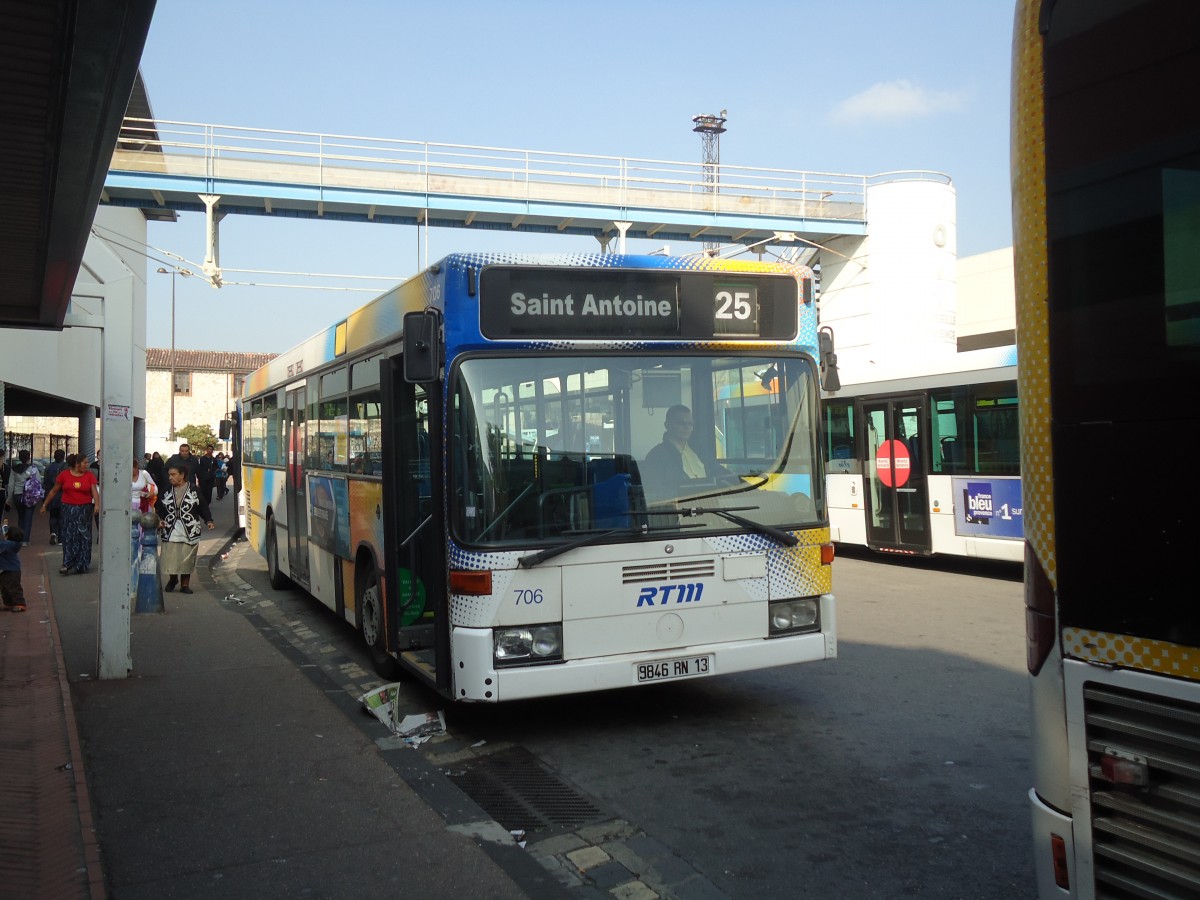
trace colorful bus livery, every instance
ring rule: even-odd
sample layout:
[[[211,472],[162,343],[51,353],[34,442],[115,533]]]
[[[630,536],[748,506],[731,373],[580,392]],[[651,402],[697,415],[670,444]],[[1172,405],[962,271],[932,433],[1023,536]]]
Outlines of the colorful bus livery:
[[[710,676],[836,656],[829,534],[819,444],[818,344],[810,272],[781,265],[661,257],[464,255],[448,257],[251,375],[242,407],[248,537],[265,557],[273,586],[296,583],[360,630],[382,675],[407,670],[455,700],[489,702]],[[662,469],[665,415],[684,408],[695,422],[688,450],[712,464],[703,471]],[[719,437],[734,423],[752,423],[753,441]],[[774,381],[766,407],[759,391],[766,371]]]

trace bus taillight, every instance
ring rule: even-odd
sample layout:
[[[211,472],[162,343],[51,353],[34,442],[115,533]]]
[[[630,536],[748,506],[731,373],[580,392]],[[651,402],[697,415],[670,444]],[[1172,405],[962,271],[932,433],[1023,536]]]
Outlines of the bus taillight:
[[[449,579],[450,591],[457,594],[482,596],[492,594],[492,574],[490,570],[451,570]]]
[[[1070,883],[1066,852],[1065,841],[1060,835],[1051,834],[1051,846],[1054,876],[1056,885],[1065,890],[1069,890]]]
[[[831,565],[835,556],[835,545],[832,543],[826,543],[821,545],[821,553],[820,560],[822,565]]]

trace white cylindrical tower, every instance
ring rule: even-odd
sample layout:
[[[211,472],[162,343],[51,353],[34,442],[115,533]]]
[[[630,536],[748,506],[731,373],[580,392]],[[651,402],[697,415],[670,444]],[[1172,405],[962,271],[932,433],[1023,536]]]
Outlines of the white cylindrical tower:
[[[853,247],[850,260],[822,253],[821,324],[832,326],[836,338],[842,382],[848,384],[902,376],[914,365],[928,366],[930,359],[955,354],[956,250],[956,191],[947,176],[926,172],[877,175],[866,188],[867,237],[855,246],[844,240],[835,248],[844,251]]]

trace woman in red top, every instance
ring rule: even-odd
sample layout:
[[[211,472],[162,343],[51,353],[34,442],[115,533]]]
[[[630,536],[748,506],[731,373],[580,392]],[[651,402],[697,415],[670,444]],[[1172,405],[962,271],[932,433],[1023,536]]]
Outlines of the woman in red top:
[[[41,512],[45,513],[52,500],[61,492],[60,540],[63,550],[63,563],[59,574],[67,575],[74,571],[82,574],[90,569],[92,541],[91,529],[94,506],[100,504],[96,476],[89,466],[90,461],[87,454],[71,454],[67,459],[68,467],[59,474],[53,487],[41,505]]]

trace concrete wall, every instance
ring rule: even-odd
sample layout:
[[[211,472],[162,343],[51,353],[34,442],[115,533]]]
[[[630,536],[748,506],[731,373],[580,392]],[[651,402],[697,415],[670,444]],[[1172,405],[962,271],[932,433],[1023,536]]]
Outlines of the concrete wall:
[[[1015,295],[1013,249],[1010,247],[959,259],[957,274],[958,292],[956,326],[957,341],[961,349],[1013,344],[1015,328]]]
[[[209,425],[215,435],[219,434],[219,424],[234,406],[233,386],[234,376],[228,372],[193,371],[190,395],[176,395],[174,417],[176,430],[189,425]],[[146,371],[145,386],[147,415],[146,420],[146,452],[169,450],[175,452],[179,442],[169,440],[171,374],[169,370],[154,369]],[[220,443],[217,449],[230,450],[228,443]]]
[[[67,314],[69,321],[81,322],[59,332],[18,329],[0,329],[0,382],[95,407],[102,405],[101,336],[100,329],[83,324],[92,316],[101,321],[103,314],[102,287],[104,275],[99,274],[119,269],[134,277],[134,368],[144,368],[146,322],[145,257],[93,235],[88,241]],[[94,220],[100,235],[109,235],[132,247],[145,245],[147,222],[138,210],[101,207]],[[141,417],[145,409],[144,385],[138,386],[140,379],[134,378],[133,415]]]

